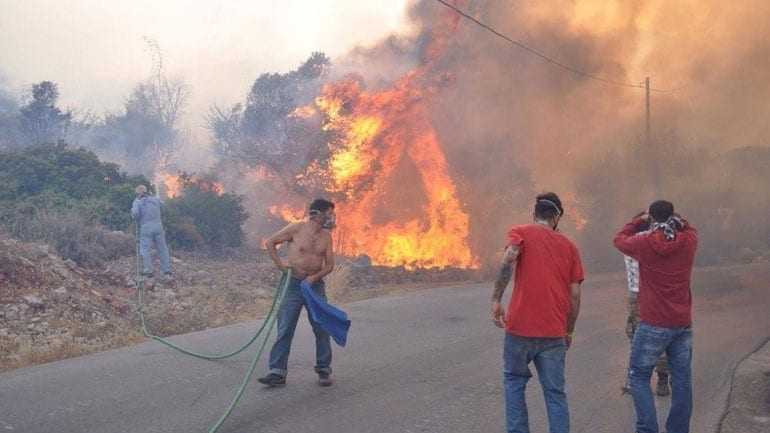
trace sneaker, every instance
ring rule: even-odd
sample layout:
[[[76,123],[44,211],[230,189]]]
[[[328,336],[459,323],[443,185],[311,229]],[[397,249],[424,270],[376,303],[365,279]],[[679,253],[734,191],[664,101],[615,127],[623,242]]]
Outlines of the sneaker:
[[[322,387],[328,387],[332,385],[333,384],[333,380],[331,378],[329,373],[323,372],[318,373],[318,375],[319,379],[318,380],[318,385]]]
[[[662,375],[662,374],[658,376],[656,391],[657,395],[662,397],[669,396],[670,394],[669,379],[668,375]]]
[[[174,279],[172,273],[168,272],[170,273],[164,273],[163,276],[163,280],[165,283],[169,283],[173,282]]]
[[[631,393],[631,389],[629,384],[627,383],[621,387],[621,394],[624,395],[629,394]]]
[[[285,385],[286,381],[285,377],[279,375],[275,373],[270,373],[264,377],[258,378],[258,382],[271,387],[281,387]]]

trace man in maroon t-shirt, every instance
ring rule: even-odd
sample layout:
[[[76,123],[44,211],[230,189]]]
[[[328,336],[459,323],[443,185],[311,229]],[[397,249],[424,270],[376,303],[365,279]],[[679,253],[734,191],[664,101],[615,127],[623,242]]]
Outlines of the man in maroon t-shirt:
[[[578,250],[570,240],[556,230],[564,211],[559,197],[552,192],[536,196],[533,224],[515,226],[510,231],[501,269],[492,298],[491,314],[493,322],[506,331],[504,346],[504,374],[506,425],[507,433],[529,433],[525,390],[530,375],[529,364],[534,363],[544,394],[551,433],[569,433],[569,413],[564,384],[565,355],[572,342],[572,335],[579,312],[580,300],[580,286],[584,277]],[[507,314],[501,304],[501,298],[513,274],[514,265],[516,270],[514,287]]]
[[[691,318],[692,302],[690,281],[698,239],[696,230],[683,219],[674,213],[673,203],[661,200],[650,204],[649,213],[633,219],[615,237],[614,244],[621,252],[637,260],[640,268],[640,285],[638,298],[640,322],[633,339],[630,363],[629,378],[637,416],[636,433],[658,433],[657,415],[649,381],[654,367],[661,354],[665,352],[667,356],[671,375],[672,401],[666,425],[666,433],[688,433],[692,408],[692,384],[691,375],[692,343]],[[651,231],[641,235],[635,235],[639,228],[646,223],[651,223]]]

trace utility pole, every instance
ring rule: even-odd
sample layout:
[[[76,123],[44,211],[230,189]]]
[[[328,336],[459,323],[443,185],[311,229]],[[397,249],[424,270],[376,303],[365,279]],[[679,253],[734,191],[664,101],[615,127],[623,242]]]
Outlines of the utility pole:
[[[651,147],[650,128],[650,77],[646,77],[645,84],[646,106],[646,127],[645,144],[648,149],[652,148]]]
[[[652,142],[651,133],[651,123],[650,84],[650,77],[646,77],[645,84],[645,106],[646,110],[645,129],[645,142],[646,152],[650,160],[650,164],[651,174],[653,178],[653,194],[655,195],[655,199],[660,199],[661,191],[661,186],[660,171],[658,162],[656,149]]]

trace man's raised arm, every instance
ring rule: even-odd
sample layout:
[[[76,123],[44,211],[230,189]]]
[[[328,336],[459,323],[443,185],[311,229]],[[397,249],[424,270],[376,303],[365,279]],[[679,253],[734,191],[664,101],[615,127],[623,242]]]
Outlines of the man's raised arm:
[[[277,267],[282,271],[286,271],[289,267],[283,263],[278,254],[277,249],[277,245],[286,242],[291,241],[299,228],[299,223],[292,223],[268,238],[265,242],[268,253],[270,257]]]
[[[644,238],[639,236],[635,236],[640,230],[640,228],[648,222],[645,218],[646,215],[636,217],[630,222],[625,225],[616,235],[613,242],[615,247],[622,253],[638,260],[639,254],[641,249],[646,242]]]

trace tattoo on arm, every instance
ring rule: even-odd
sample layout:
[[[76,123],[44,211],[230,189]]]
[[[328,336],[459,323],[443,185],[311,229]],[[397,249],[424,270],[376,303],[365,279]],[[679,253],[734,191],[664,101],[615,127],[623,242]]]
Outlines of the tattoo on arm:
[[[497,279],[495,283],[495,289],[492,296],[492,302],[499,302],[502,298],[504,292],[511,279],[513,271],[513,262],[504,262],[499,272]]]
[[[500,302],[503,294],[512,277],[514,264],[519,254],[519,246],[509,246],[505,251],[503,258],[503,262],[496,281],[495,284],[495,289],[492,296],[492,302]]]

